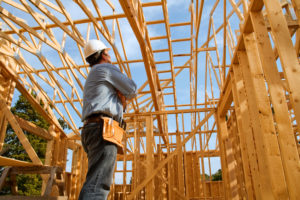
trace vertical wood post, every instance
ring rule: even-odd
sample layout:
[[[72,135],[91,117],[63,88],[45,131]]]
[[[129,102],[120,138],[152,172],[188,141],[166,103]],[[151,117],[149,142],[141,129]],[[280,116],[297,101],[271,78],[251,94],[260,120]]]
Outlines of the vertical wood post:
[[[153,120],[152,116],[147,116],[146,119],[146,159],[147,167],[146,171],[147,177],[150,176],[153,171],[154,167],[154,161],[153,142],[154,138],[153,133]],[[153,178],[146,186],[146,198],[147,200],[151,200],[154,199],[154,180]]]
[[[178,173],[178,187],[180,194],[184,194],[184,178],[183,173],[184,175],[183,168],[183,155],[182,148],[179,148],[177,156]],[[177,132],[176,136],[176,140],[178,145],[181,146],[181,137],[179,132]]]
[[[289,87],[290,93],[290,99],[294,109],[298,129],[300,129],[300,92],[299,88],[300,82],[300,66],[297,54],[293,45],[287,23],[280,4],[280,1],[278,0],[273,1],[263,0],[266,10],[268,19],[271,27],[272,33],[274,37],[274,42],[279,55],[282,66],[283,71]],[[300,6],[298,2],[294,2],[294,5]],[[299,14],[299,10],[296,10],[296,13]]]
[[[232,145],[228,138],[228,134],[227,125],[225,117],[217,113],[218,126],[219,132],[218,131],[219,137],[219,142],[221,153],[222,175],[222,179],[224,180],[225,194],[227,199],[239,199],[237,183],[235,164],[234,159],[232,153]]]
[[[256,41],[253,34],[244,34],[244,41],[248,58],[249,68],[243,68],[243,75],[252,77],[246,88],[248,95],[250,108],[249,109],[253,124],[255,140],[257,145],[258,153],[257,152],[260,174],[263,180],[263,191],[264,199],[269,198],[275,198],[284,199],[288,198],[287,190],[283,172],[283,168],[280,155],[276,132],[273,121],[271,107],[268,95],[266,89],[261,64],[259,61],[259,56]]]
[[[296,145],[292,124],[289,113],[284,91],[281,81],[278,71],[275,58],[269,38],[268,34],[267,29],[264,25],[264,19],[262,13],[258,12],[251,12],[250,15],[257,43],[260,64],[261,64],[267,82],[272,103],[273,113],[277,127],[278,140],[280,148],[280,153],[289,192],[289,196],[293,199],[297,199],[297,196],[299,196],[298,188],[300,188],[300,182],[296,180],[300,180],[300,162]]]
[[[239,54],[238,56],[240,61],[239,65],[233,65],[233,72],[234,77],[233,90],[233,94],[235,105],[236,115],[238,128],[238,132],[241,143],[242,156],[243,162],[244,174],[246,185],[248,198],[253,200],[254,196],[252,188],[252,182],[256,198],[261,199],[261,190],[259,184],[259,175],[257,161],[256,153],[251,124],[249,113],[248,102],[247,102],[244,83],[242,75],[241,67],[244,66],[246,67],[244,63],[244,59],[246,59],[246,55],[243,56]]]

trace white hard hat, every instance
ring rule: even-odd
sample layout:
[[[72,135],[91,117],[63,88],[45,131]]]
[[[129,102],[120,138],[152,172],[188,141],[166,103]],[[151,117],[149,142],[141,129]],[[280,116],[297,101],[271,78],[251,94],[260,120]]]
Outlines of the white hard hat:
[[[92,39],[93,40],[89,40],[85,45],[84,48],[84,52],[85,58],[86,58],[95,53],[101,51],[105,49],[108,49],[105,44],[101,41],[100,40]]]

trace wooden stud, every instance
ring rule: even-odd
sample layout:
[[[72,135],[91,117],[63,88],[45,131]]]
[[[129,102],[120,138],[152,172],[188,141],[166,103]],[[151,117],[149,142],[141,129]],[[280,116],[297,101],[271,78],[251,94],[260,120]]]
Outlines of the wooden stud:
[[[290,90],[290,94],[291,102],[293,106],[295,114],[298,127],[299,129],[300,123],[300,90],[296,87],[300,85],[300,79],[298,78],[300,75],[300,67],[298,57],[293,46],[286,20],[283,14],[281,6],[279,1],[274,1],[274,3],[270,3],[269,1],[264,0],[265,8],[266,6],[267,15],[269,22],[271,26],[272,33],[274,37],[274,41],[275,45],[280,57],[281,64]]]
[[[281,81],[277,68],[274,54],[273,53],[271,43],[268,38],[268,33],[266,27],[263,26],[263,17],[261,13],[257,13],[251,12],[250,15],[253,26],[255,33],[261,64],[264,71],[265,76],[268,86],[274,112],[273,116],[274,115],[277,127],[278,139],[284,169],[288,188],[289,192],[290,198],[296,199],[297,195],[296,188],[300,187],[299,183],[294,181],[298,176],[300,180],[300,171],[296,170],[300,167],[300,162],[294,138],[293,130],[291,121],[289,115],[288,108],[283,87],[277,83]]]
[[[258,117],[258,122],[260,126],[260,132],[254,137],[260,137],[264,150],[264,161],[260,161],[264,163],[266,172],[268,175],[267,179],[270,179],[264,184],[268,183],[271,187],[270,195],[274,198],[288,198],[287,190],[284,177],[283,167],[281,162],[281,158],[275,128],[272,117],[272,112],[270,103],[266,88],[262,70],[258,51],[256,41],[253,34],[249,34],[244,36],[245,47],[246,47],[249,64],[250,72],[252,79],[253,88],[254,90],[252,94],[255,98],[257,108],[254,110],[256,119]],[[260,139],[256,138],[256,141]],[[267,191],[263,192],[267,194]],[[281,183],[279,186],[279,182]]]
[[[236,112],[237,116],[237,120],[239,129],[240,138],[242,145],[243,150],[246,144],[247,151],[249,158],[249,162],[251,171],[251,175],[250,175],[246,165],[244,168],[245,172],[245,180],[249,180],[249,181],[246,181],[246,186],[249,191],[248,196],[251,199],[251,190],[250,185],[249,175],[252,181],[255,194],[256,198],[261,198],[260,179],[258,168],[254,137],[253,136],[249,112],[248,110],[250,109],[248,103],[247,96],[245,88],[245,84],[243,80],[242,68],[247,68],[247,56],[245,52],[239,52],[238,56],[239,58],[239,65],[234,65],[233,71],[234,69],[235,84],[236,92],[233,92],[237,95],[235,100],[235,104],[237,104]],[[247,160],[247,158],[244,152],[243,159]]]

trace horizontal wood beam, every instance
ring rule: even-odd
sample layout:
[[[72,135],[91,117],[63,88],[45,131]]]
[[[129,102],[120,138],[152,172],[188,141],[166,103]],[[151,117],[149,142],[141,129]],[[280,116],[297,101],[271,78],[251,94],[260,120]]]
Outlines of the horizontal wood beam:
[[[191,25],[191,22],[182,22],[178,23],[174,23],[170,24],[170,27],[182,26],[186,26]]]
[[[179,132],[169,132],[168,134],[169,136],[176,135],[188,135],[192,133],[189,131],[187,132],[183,132],[185,133]],[[200,131],[197,133],[201,134],[204,134],[217,133],[217,130],[208,130],[206,131]],[[134,137],[134,133],[130,132],[129,131],[126,135],[126,138]],[[154,136],[161,136],[163,135],[155,131],[153,132]],[[138,136],[143,137],[147,136],[145,134],[145,132],[139,132],[140,135]]]
[[[182,38],[180,39],[174,39],[170,41],[173,42],[184,42],[189,41],[190,43],[191,39],[192,38]]]
[[[214,108],[198,108],[196,109],[191,109],[175,110],[171,110],[157,111],[153,112],[137,113],[126,113],[123,115],[126,119],[126,117],[143,116],[156,115],[173,114],[188,113],[207,112],[213,111],[216,109]]]
[[[198,47],[197,52],[210,51],[216,51],[216,47],[208,47],[206,48],[199,48]],[[194,49],[194,51],[195,51],[195,50]]]
[[[68,200],[68,197],[66,196],[55,196],[57,197],[49,196],[45,197],[41,196],[0,196],[0,200],[7,200],[9,198],[11,200]]]
[[[186,155],[195,154],[199,157],[201,156],[202,157],[219,157],[220,155],[220,154],[219,150],[211,150],[207,151],[201,151],[193,152],[195,151],[186,152]],[[130,154],[126,154],[126,161],[133,160],[134,158],[134,154],[132,153]],[[117,157],[117,161],[124,161],[124,155],[118,154]],[[146,156],[146,154],[142,154],[144,153],[140,154],[139,153],[139,158],[140,158],[144,159]],[[167,156],[167,153],[162,153],[162,155]],[[158,154],[154,154],[154,156],[158,156]],[[127,172],[129,171],[131,170],[127,170]]]
[[[49,132],[42,128],[41,128],[33,123],[23,119],[17,116],[15,116],[16,119],[19,124],[20,127],[25,130],[35,135],[43,138],[47,140],[49,140],[53,139],[53,137]]]
[[[55,168],[56,168],[56,173],[62,173],[63,171],[61,167],[49,166],[22,166],[20,167],[12,167],[10,173],[11,174],[50,174],[52,169]]]
[[[32,163],[24,161],[17,160],[12,158],[8,158],[6,157],[0,156],[0,166],[37,166],[37,164]]]
[[[152,2],[142,3],[142,7],[148,7],[157,6],[161,6],[162,4],[162,2],[160,1],[154,1],[156,2]]]

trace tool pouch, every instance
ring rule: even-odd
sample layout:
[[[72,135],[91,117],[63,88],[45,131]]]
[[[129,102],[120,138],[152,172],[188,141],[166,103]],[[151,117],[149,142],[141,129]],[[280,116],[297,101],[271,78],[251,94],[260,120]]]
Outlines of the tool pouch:
[[[106,117],[102,117],[103,121],[103,139],[107,141],[111,142],[117,145],[118,151],[117,153],[120,154],[124,154],[123,150],[123,146],[122,142],[123,134],[125,134],[125,132],[119,125],[119,123],[110,118]]]

